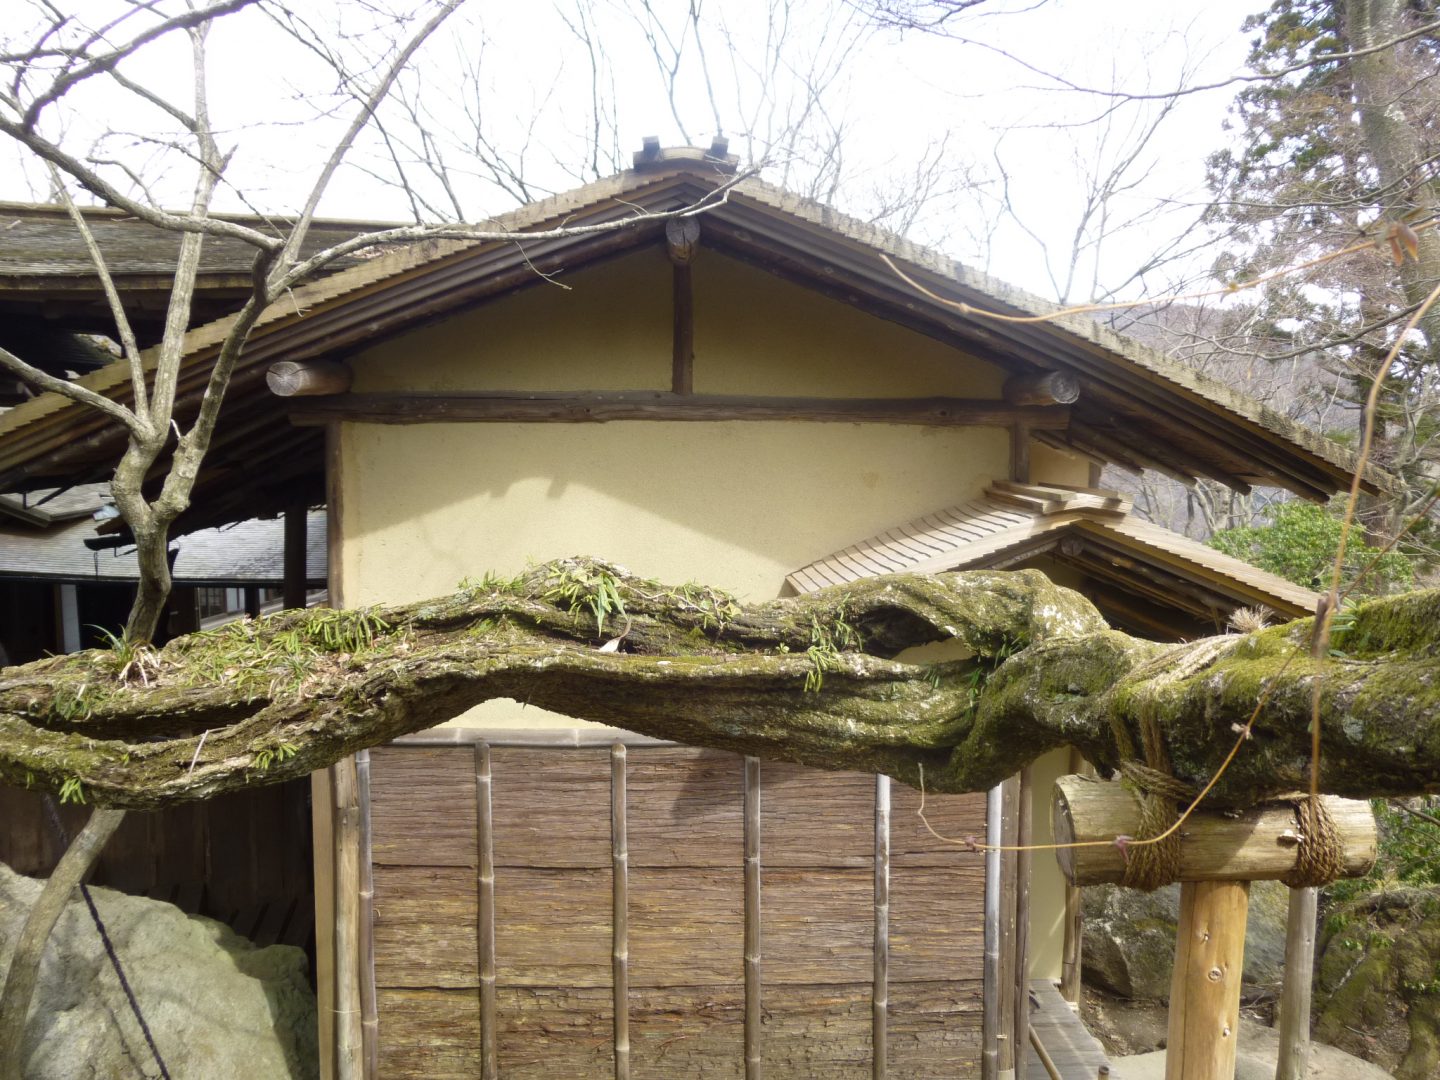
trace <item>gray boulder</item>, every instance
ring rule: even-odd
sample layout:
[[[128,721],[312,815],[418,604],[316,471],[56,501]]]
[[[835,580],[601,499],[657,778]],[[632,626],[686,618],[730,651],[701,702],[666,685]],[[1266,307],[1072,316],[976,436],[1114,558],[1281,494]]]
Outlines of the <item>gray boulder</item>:
[[[1083,957],[1084,977],[1121,996],[1136,999],[1168,1000],[1179,907],[1179,885],[1169,885],[1149,894],[1116,886],[1092,886],[1082,889],[1084,920]],[[1244,980],[1247,993],[1277,992],[1283,980],[1284,947],[1289,891],[1278,882],[1266,881],[1252,883],[1245,949]]]
[[[258,948],[218,922],[185,914],[170,904],[96,888],[91,891],[160,1052],[174,1080],[308,1080],[318,1074],[316,1004],[306,976],[304,951],[290,946]],[[46,949],[26,1033],[24,1080],[103,1080],[159,1076],[159,1072],[109,962],[85,904],[77,893],[65,910]],[[0,865],[0,978],[7,969],[22,921],[42,885]]]

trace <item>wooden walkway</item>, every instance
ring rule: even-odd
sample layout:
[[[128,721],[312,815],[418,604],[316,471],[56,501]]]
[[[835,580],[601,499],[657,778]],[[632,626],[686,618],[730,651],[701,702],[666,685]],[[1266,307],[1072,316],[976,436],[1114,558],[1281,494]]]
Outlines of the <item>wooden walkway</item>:
[[[1084,1026],[1077,1012],[1061,996],[1050,980],[1033,980],[1031,984],[1031,1026],[1053,1061],[1063,1080],[1096,1080],[1101,1066],[1109,1064],[1103,1048]],[[1019,1073],[1027,1080],[1049,1080],[1049,1074],[1033,1048],[1027,1044],[1023,1070]]]

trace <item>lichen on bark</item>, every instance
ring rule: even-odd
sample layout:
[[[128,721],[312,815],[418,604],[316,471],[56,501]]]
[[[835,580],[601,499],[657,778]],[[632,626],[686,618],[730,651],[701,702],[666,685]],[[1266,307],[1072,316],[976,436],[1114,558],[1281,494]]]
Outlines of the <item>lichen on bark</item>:
[[[99,805],[148,808],[306,774],[349,753],[443,721],[489,698],[503,697],[661,737],[824,767],[873,770],[944,792],[985,789],[1053,746],[1074,745],[1107,770],[1136,745],[1142,716],[1157,719],[1177,775],[1200,782],[1214,771],[1262,693],[1269,696],[1254,735],[1215,791],[1217,801],[1242,805],[1301,787],[1308,760],[1308,709],[1315,662],[1308,658],[1308,623],[1168,647],[1109,630],[1089,602],[1034,571],[890,576],[750,606],[698,586],[665,586],[593,560],[547,563],[513,580],[489,579],[433,601],[368,611],[294,611],[176,640],[158,651],[84,652],[6,670],[0,677],[0,774],[9,782],[77,793]],[[1383,600],[1360,610],[1336,641],[1351,654],[1326,663],[1323,786],[1342,795],[1434,791],[1440,784],[1440,694],[1434,665],[1440,593]],[[905,648],[938,640],[960,641],[971,660],[921,665],[895,659]]]

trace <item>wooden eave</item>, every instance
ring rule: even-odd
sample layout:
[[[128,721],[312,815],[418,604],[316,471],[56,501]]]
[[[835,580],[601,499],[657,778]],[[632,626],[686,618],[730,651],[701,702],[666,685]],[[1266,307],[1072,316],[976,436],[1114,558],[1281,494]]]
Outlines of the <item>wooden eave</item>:
[[[968,272],[925,249],[754,180],[744,180],[702,218],[702,243],[1022,375],[1064,370],[1078,377],[1082,389],[1068,429],[1042,432],[1047,442],[1129,467],[1150,465],[1187,480],[1203,475],[1243,488],[1252,482],[1282,486],[1311,499],[1325,498],[1347,484],[1354,461],[1349,451],[1086,320],[1073,317],[1028,325],[995,322],[921,297],[894,276],[878,256],[885,252],[939,295],[979,308],[1025,315],[1046,308],[1041,302]],[[280,447],[320,468],[317,438],[289,427],[284,405],[267,395],[263,375],[273,361],[334,357],[540,282],[540,274],[577,268],[663,239],[664,223],[642,217],[611,232],[523,243],[434,240],[411,244],[308,285],[262,316],[237,366],[216,446],[221,451],[226,427],[244,416],[250,441],[227,449],[237,459],[211,458],[216,473],[234,472],[246,454]],[[44,395],[0,417],[0,491],[50,486],[108,469],[125,442],[119,425],[55,395]],[[521,209],[495,222],[520,234],[561,224],[614,222],[687,205],[713,192],[719,180],[684,162],[670,170],[620,175]],[[178,414],[192,415],[228,318],[192,330],[179,387]],[[86,386],[124,401],[130,397],[123,365],[112,365],[83,378]],[[1370,491],[1387,489],[1391,481],[1372,467],[1363,480]]]

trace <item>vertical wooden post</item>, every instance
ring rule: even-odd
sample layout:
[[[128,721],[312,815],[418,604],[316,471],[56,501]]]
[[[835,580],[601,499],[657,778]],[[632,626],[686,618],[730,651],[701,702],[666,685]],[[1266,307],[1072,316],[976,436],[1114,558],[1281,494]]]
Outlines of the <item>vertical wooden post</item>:
[[[370,754],[368,749],[357,752],[355,756],[356,781],[359,813],[359,879],[358,930],[362,1053],[365,1080],[378,1080],[378,1008],[375,963],[373,914],[374,887],[370,787]]]
[[[334,930],[336,1069],[337,1080],[362,1080],[364,1069],[359,970],[360,950],[359,926],[360,882],[359,856],[360,844],[360,819],[355,760],[351,755],[332,766],[334,790],[335,925]]]
[[[611,749],[612,910],[612,967],[614,1026],[614,1075],[617,1080],[627,1080],[630,1075],[630,1052],[628,1018],[628,843],[627,836],[626,747],[617,740]]]
[[[1283,987],[1280,1002],[1279,1047],[1276,1080],[1302,1080],[1306,1076],[1310,1050],[1310,1019],[1317,912],[1317,888],[1290,888]]]
[[[666,222],[667,251],[673,266],[673,328],[672,393],[686,395],[693,393],[694,326],[693,321],[693,296],[691,264],[698,250],[700,223],[698,218],[673,218]]]
[[[285,609],[303,608],[306,604],[307,562],[307,507],[302,503],[293,503],[285,509],[283,517],[283,574],[282,602]]]
[[[744,814],[743,835],[744,857],[744,984],[745,1004],[744,1047],[746,1080],[761,1080],[763,1073],[762,1057],[761,908],[761,864],[760,860],[761,796],[760,760],[754,757],[746,757],[744,764]]]
[[[491,752],[488,743],[480,742],[475,745],[477,832],[477,953],[481,1048],[481,1080],[495,1080],[498,1074],[497,1059],[495,942],[495,920]]]
[[[1011,481],[1026,484],[1031,483],[1030,444],[1030,427],[1021,421],[1010,426],[1011,442]]]
[[[1182,881],[1180,910],[1170,1002],[1165,1080],[1227,1080],[1234,1077],[1249,886],[1248,881]]]
[[[1013,989],[1015,1065],[1018,1076],[1024,1076],[1030,1044],[1029,1033],[1029,970],[1028,943],[1030,916],[1030,883],[1032,852],[1023,849],[1033,842],[1032,802],[1033,774],[1031,765],[1026,765],[1019,775],[1017,786],[1017,845],[1022,849],[1016,852],[1016,896],[1014,940],[1015,972]]]
[[[877,774],[875,793],[874,839],[875,844],[874,867],[874,906],[872,1016],[872,1080],[885,1080],[887,1073],[888,1043],[888,1000],[890,825],[891,798],[890,777]]]

